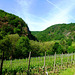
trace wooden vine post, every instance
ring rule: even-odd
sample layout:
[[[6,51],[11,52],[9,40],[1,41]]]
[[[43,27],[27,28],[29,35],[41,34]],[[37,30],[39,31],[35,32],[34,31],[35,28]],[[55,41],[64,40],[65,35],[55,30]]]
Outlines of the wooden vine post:
[[[74,56],[72,51],[72,66],[73,64],[73,56]]]
[[[2,75],[2,71],[3,63],[4,57],[4,53],[3,51],[2,60],[0,64],[0,75]]]
[[[63,54],[62,52],[61,59],[61,68],[62,70],[63,62]]]
[[[67,67],[68,69],[69,59],[69,52],[67,55]]]
[[[73,66],[74,64],[74,52],[73,54]]]
[[[75,63],[75,52],[74,54],[74,65]]]
[[[31,52],[29,54],[29,61],[28,68],[27,75],[30,75],[30,70],[29,72],[30,64]]]
[[[50,60],[50,55],[49,57],[49,62]]]
[[[54,73],[55,73],[56,61],[56,53],[55,51],[54,60]]]
[[[71,66],[73,63],[73,53],[71,53]]]
[[[45,63],[46,57],[46,53],[45,51],[44,62],[44,75],[45,75]]]

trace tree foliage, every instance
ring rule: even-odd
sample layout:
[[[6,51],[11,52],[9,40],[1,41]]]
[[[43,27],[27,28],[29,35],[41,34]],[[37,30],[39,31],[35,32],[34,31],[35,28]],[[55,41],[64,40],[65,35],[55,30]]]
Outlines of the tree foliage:
[[[33,40],[37,40],[31,33],[27,25],[23,20],[23,19],[13,14],[8,13],[2,10],[0,10],[0,35],[3,35],[1,36],[0,37],[1,40],[3,38],[1,37],[6,35],[13,34],[18,34],[20,36],[26,36],[30,39]]]
[[[5,57],[8,57],[10,54],[11,47],[11,43],[8,37],[4,37],[1,41],[0,39],[0,48],[1,52],[4,52]]]
[[[18,59],[20,55],[21,59],[23,57],[28,57],[28,54],[30,50],[29,47],[30,47],[29,43],[29,39],[26,37],[19,37],[21,38],[17,41],[16,46],[16,50],[17,54],[16,52]]]

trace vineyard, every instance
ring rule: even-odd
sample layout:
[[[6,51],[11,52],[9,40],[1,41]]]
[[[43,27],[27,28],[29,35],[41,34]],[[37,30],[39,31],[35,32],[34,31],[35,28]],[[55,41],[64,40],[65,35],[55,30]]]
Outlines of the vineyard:
[[[23,59],[8,60],[4,60],[3,66],[2,75],[27,75],[29,71],[29,74],[30,75],[47,75],[45,74],[50,75],[59,74],[60,72],[61,71],[66,69],[72,66],[73,65],[75,65],[75,53],[67,54],[62,54],[64,53],[60,54],[56,54],[56,52],[54,55],[46,56],[46,54],[45,52],[45,56],[41,57],[31,57],[30,61],[29,58]],[[28,69],[29,66],[29,70]]]

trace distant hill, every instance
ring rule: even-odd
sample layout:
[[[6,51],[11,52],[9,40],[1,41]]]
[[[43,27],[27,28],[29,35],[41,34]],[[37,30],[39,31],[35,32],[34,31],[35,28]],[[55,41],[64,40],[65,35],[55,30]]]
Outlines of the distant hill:
[[[75,23],[72,23],[68,24],[58,24],[48,27],[46,30],[42,31],[32,31],[32,33],[38,40],[43,41],[48,41],[55,40],[68,39],[73,39],[74,41],[75,37]]]
[[[3,36],[4,36],[8,34],[16,34],[16,33],[20,35],[21,36],[26,36],[30,39],[32,40],[36,40],[36,39],[31,33],[27,25],[24,21],[22,21],[24,20],[19,17],[13,14],[8,13],[2,10],[0,10],[0,39],[2,35]]]

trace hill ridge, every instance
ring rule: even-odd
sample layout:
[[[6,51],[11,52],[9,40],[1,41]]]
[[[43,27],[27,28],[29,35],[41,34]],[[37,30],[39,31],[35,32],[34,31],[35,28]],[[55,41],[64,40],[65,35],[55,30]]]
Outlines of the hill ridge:
[[[18,36],[27,36],[29,39],[34,40],[38,40],[31,34],[31,30],[30,32],[28,25],[25,23],[23,19],[13,14],[6,12],[5,11],[0,9],[0,35],[5,36],[5,35],[10,34],[16,34],[16,33],[20,35]],[[0,36],[0,37],[1,37],[2,36]]]
[[[69,38],[74,40],[75,36],[75,23],[70,23],[68,24],[56,24],[52,26],[51,26],[46,29],[42,31],[32,31],[32,33],[38,40],[43,41],[48,41],[55,40],[68,39],[66,38],[70,39]]]

